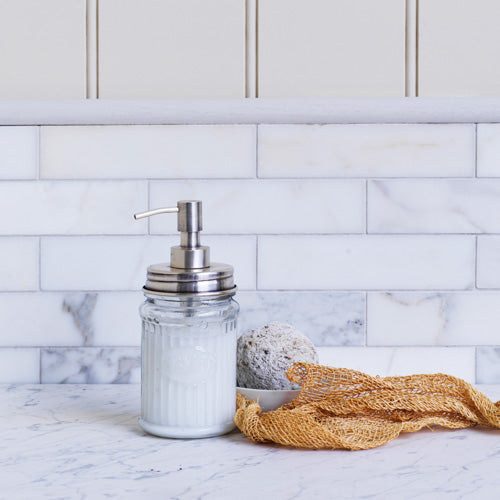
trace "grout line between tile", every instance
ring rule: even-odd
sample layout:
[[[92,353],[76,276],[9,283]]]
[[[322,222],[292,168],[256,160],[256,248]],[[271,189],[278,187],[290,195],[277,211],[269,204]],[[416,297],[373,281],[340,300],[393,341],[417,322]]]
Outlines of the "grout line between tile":
[[[36,173],[36,179],[40,181],[40,173],[41,167],[40,163],[41,157],[41,126],[37,126],[37,155],[36,162],[37,166]]]
[[[148,181],[147,188],[147,209],[151,211],[151,183],[152,182]],[[147,217],[147,234],[151,236],[151,217]]]
[[[364,346],[368,346],[368,292],[364,292],[365,303],[364,314],[365,316],[364,321],[365,325],[364,330]]]
[[[255,269],[256,267],[255,274],[256,272],[255,279],[255,286],[256,290],[254,291],[259,291],[259,279],[258,275],[259,267],[259,237],[260,236],[256,235],[255,244],[256,251],[255,262]]]
[[[438,288],[432,289],[428,288],[422,289],[406,289],[374,288],[366,289],[354,288],[350,289],[342,288],[315,289],[281,288],[277,287],[264,289],[256,288],[239,288],[238,293],[252,293],[256,292],[260,293],[269,294],[277,293],[284,294],[300,293],[311,294],[353,294],[376,293],[403,293],[420,295],[425,294],[434,294],[438,293],[472,295],[499,295],[500,288],[482,289],[450,289]],[[91,289],[87,288],[61,289],[58,288],[25,290],[12,290],[8,289],[0,290],[0,296],[3,294],[24,294],[28,295],[37,293],[48,294],[79,293],[119,294],[142,293],[142,284],[134,288],[119,288],[109,289],[95,288]]]
[[[259,125],[256,125],[255,136],[255,178],[259,180],[259,129]]]
[[[477,131],[478,129],[478,125],[476,122],[475,127],[475,143],[474,141],[475,149],[474,155],[475,169],[475,178],[478,178],[478,135]]]
[[[353,231],[351,232],[327,232],[323,233],[293,232],[282,233],[266,232],[257,233],[253,232],[229,233],[205,232],[204,236],[224,237],[265,236],[282,237],[286,238],[291,237],[361,237],[375,238],[381,236],[400,238],[409,236],[414,237],[434,237],[438,236],[447,237],[494,236],[500,235],[500,232],[476,233],[451,233],[433,232],[423,233],[381,232],[365,234],[365,232]],[[29,234],[13,233],[0,234],[0,238],[11,237],[66,237],[70,238],[75,237],[135,237],[147,235],[141,231],[136,233],[46,233]],[[158,232],[151,234],[151,237],[167,237],[178,236],[173,232]]]
[[[348,347],[362,349],[390,349],[435,348],[445,349],[450,348],[465,350],[470,350],[477,353],[477,349],[485,347],[488,348],[498,348],[498,345],[475,345],[453,344],[440,345],[432,344],[390,345],[365,345],[355,344],[353,345],[337,344],[331,345],[320,345],[316,347],[325,348],[341,348]],[[81,345],[55,345],[17,346],[0,346],[0,350],[21,349],[26,349],[31,350],[36,349],[41,351],[49,349],[135,349],[140,349],[140,345],[139,343],[135,345],[89,345],[85,346]]]
[[[474,350],[474,378],[476,385],[478,382],[478,350],[477,345]]]
[[[369,233],[368,226],[368,180],[365,180],[365,234],[367,234]]]
[[[477,290],[478,288],[477,275],[478,277],[478,236],[476,236],[475,239],[474,260],[474,289]]]
[[[42,271],[42,259],[41,255],[42,251],[41,249],[42,245],[42,237],[39,237],[38,240],[38,291],[42,291],[42,281],[41,277]]]
[[[39,180],[45,183],[55,182],[62,183],[104,182],[108,183],[113,182],[117,183],[124,182],[142,182],[146,181],[160,183],[169,183],[176,184],[192,181],[197,181],[211,183],[215,184],[224,181],[230,181],[246,183],[271,183],[274,181],[280,181],[284,183],[292,183],[298,181],[329,181],[334,182],[355,181],[359,182],[373,180],[382,180],[387,182],[396,181],[418,181],[422,180],[439,181],[465,181],[496,180],[500,181],[500,176],[482,176],[478,177],[470,176],[404,176],[394,177],[372,176],[360,176],[356,177],[334,176],[313,177],[299,176],[288,176],[286,177],[201,177],[165,178],[123,177],[118,178],[82,177],[67,178],[45,177]],[[35,179],[10,179],[1,179],[2,183],[33,183]]]
[[[242,238],[252,236],[271,236],[275,238],[309,238],[336,239],[353,238],[357,239],[361,238],[371,240],[380,237],[391,239],[411,238],[426,239],[448,238],[452,239],[478,237],[500,236],[500,233],[429,233],[366,233],[358,231],[346,233],[344,232],[314,233],[255,233],[251,232],[245,233],[214,233],[210,232],[204,233],[204,236],[223,238]],[[0,234],[0,240],[4,238],[111,238],[138,238],[146,236],[153,238],[169,238],[177,236],[175,233],[160,233],[160,232],[148,234],[146,231],[131,233],[36,233],[27,234],[25,233],[10,233]]]

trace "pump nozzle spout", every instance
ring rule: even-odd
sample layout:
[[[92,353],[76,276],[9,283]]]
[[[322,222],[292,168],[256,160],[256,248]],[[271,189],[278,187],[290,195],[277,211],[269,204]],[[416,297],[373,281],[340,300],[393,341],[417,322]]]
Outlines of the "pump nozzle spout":
[[[177,202],[177,207],[165,207],[134,214],[136,220],[155,215],[166,213],[178,213],[178,218],[177,227],[181,234],[181,242],[180,246],[175,246],[171,248],[171,267],[182,269],[197,269],[209,267],[210,265],[209,247],[200,245],[199,231],[203,229],[202,222],[202,202],[198,200],[186,200]]]
[[[165,208],[161,208],[134,214],[134,219],[137,220],[159,214],[166,213],[175,213],[179,212],[179,208],[177,207],[163,207]]]

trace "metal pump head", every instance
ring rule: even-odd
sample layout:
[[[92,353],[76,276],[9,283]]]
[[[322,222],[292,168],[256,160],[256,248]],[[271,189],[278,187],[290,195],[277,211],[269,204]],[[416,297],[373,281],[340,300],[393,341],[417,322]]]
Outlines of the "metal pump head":
[[[200,237],[199,233],[202,229],[202,202],[198,200],[185,200],[177,202],[177,207],[166,207],[135,214],[134,217],[137,220],[142,218],[164,213],[178,213],[177,227],[181,234],[181,238],[180,245],[171,248],[171,252],[170,267],[180,269],[201,269],[210,267],[210,251],[209,247],[200,245]]]

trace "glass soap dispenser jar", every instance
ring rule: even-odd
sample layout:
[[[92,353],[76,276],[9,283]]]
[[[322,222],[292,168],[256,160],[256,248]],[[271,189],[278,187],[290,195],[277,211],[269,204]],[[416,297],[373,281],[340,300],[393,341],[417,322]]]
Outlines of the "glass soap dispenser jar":
[[[148,267],[146,284],[143,289],[146,299],[140,310],[142,320],[141,409],[140,425],[148,433],[163,437],[184,438],[200,438],[225,434],[234,428],[236,389],[236,341],[239,306],[233,298],[236,292],[233,277],[233,267],[227,264],[210,263],[210,247],[200,245],[199,233],[202,229],[202,202],[196,201],[178,201],[177,207],[156,209],[134,215],[136,219],[164,213],[178,213],[178,229],[181,233],[181,245],[172,247],[170,263],[155,264]]]

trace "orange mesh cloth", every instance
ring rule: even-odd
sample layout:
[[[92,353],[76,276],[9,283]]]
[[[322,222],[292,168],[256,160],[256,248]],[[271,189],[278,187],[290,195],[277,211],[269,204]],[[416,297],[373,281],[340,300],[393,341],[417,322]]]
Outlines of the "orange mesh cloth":
[[[397,377],[374,377],[352,370],[296,362],[287,372],[289,380],[303,386],[299,396],[289,403],[274,411],[263,413],[257,403],[237,394],[237,409],[234,420],[239,429],[247,436],[256,442],[271,442],[303,448],[338,448],[356,450],[373,448],[382,445],[395,438],[402,432],[415,432],[426,426],[437,425],[453,429],[464,428],[480,424],[493,427],[500,427],[500,402],[494,403],[463,380],[444,374],[401,376]]]

